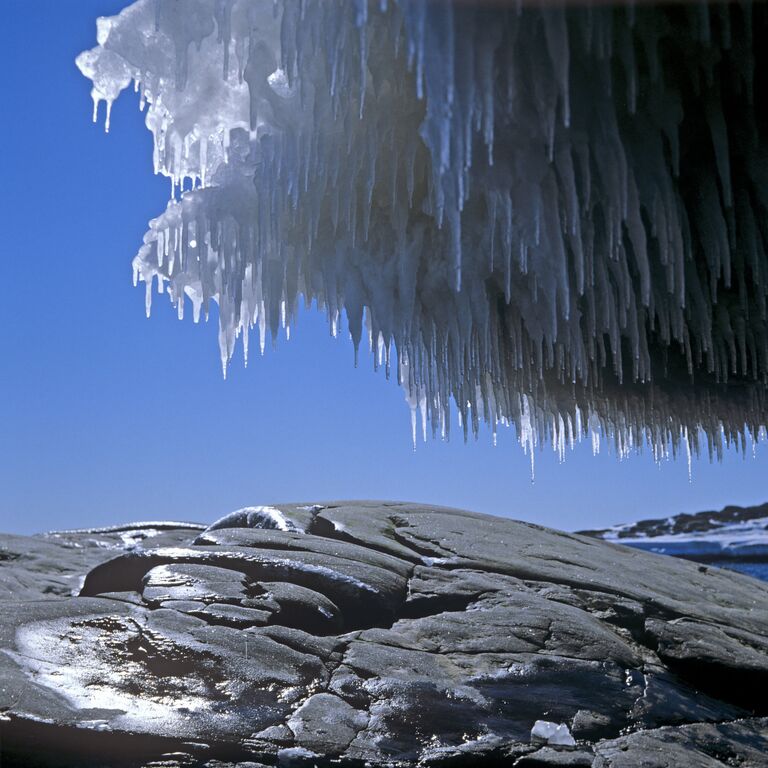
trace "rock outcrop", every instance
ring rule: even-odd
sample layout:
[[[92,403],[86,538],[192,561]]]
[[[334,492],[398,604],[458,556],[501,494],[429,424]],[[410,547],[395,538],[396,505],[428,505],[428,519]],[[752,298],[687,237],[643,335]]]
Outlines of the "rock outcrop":
[[[83,766],[369,765],[480,766],[762,766],[768,764],[768,585],[738,574],[523,523],[456,510],[380,501],[248,508],[204,528],[187,524],[157,523],[29,537],[0,537],[0,744],[2,765]]]

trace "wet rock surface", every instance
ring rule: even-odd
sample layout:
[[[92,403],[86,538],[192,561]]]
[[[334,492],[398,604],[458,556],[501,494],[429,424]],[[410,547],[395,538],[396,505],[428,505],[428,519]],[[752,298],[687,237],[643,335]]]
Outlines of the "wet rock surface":
[[[455,510],[380,501],[249,508],[225,517],[210,527],[158,523],[28,537],[0,536],[0,755],[3,765],[90,766],[426,765],[431,766],[768,766],[768,585],[738,574],[523,523]]]

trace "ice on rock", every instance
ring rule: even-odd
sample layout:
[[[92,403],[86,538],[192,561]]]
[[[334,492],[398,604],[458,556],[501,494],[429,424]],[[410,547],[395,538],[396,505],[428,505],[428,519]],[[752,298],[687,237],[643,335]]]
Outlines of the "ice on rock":
[[[243,527],[276,530],[287,532],[304,533],[303,529],[295,522],[287,517],[285,513],[275,507],[267,506],[255,506],[240,509],[226,515],[211,524],[206,530],[210,531],[222,529]],[[314,506],[309,509],[314,511]]]
[[[531,730],[531,737],[532,741],[542,741],[550,745],[571,746],[575,746],[576,742],[566,724],[559,724],[547,721],[537,720]]]
[[[334,3],[317,0],[138,0],[114,18],[98,20],[98,47],[78,57],[79,68],[93,81],[94,104],[110,103],[133,81],[154,137],[154,169],[170,178],[174,198],[150,226],[134,263],[135,278],[146,282],[148,312],[153,284],[167,291],[181,318],[188,298],[196,321],[218,303],[222,365],[226,371],[238,338],[256,331],[260,347],[292,324],[300,298],[325,310],[335,331],[344,313],[355,348],[367,336],[377,365],[393,372],[405,390],[416,424],[447,437],[453,403],[466,436],[482,423],[513,425],[526,450],[550,440],[561,457],[566,447],[591,434],[593,449],[607,441],[621,456],[647,442],[659,458],[686,449],[697,455],[702,432],[711,455],[756,437],[765,425],[768,364],[767,288],[768,124],[761,98],[767,62],[757,41],[768,25],[768,9],[748,2],[626,7],[381,0]]]
[[[316,753],[302,747],[291,747],[279,749],[277,753],[277,765],[281,768],[298,768],[308,764],[308,762],[319,757]]]

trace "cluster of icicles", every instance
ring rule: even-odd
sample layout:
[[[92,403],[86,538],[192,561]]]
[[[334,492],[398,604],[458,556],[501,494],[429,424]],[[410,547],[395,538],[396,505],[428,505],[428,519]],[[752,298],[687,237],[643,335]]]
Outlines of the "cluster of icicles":
[[[379,364],[393,370],[422,429],[448,435],[453,402],[465,435],[481,423],[514,425],[525,449],[550,440],[558,451],[591,433],[594,446],[606,435],[621,455],[646,442],[659,457],[698,449],[703,432],[711,454],[762,435],[766,423],[768,254],[768,122],[762,94],[767,62],[757,41],[768,27],[766,6],[743,3],[624,7],[399,0],[138,0],[115,17],[98,20],[98,47],[79,56],[78,66],[93,82],[94,118],[105,101],[107,128],[112,101],[133,82],[154,138],[154,169],[170,178],[174,193],[166,211],[153,221],[134,263],[135,278],[146,282],[148,312],[153,285],[168,292],[181,317],[188,297],[196,320],[218,303],[222,362],[225,370],[241,335],[247,359],[249,330],[257,328],[261,348],[295,317],[300,297],[325,309],[335,334],[345,316],[356,349],[365,334]]]

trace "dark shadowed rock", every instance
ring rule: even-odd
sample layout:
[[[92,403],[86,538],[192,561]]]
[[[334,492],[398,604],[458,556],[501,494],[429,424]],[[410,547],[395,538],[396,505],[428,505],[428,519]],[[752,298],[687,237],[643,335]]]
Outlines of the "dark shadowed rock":
[[[768,585],[737,574],[522,523],[450,509],[372,501],[248,508],[221,519],[208,529],[159,523],[0,540],[0,733],[3,765],[84,766],[264,765],[587,766],[617,768],[637,766],[765,766],[768,752],[768,705],[763,694],[768,678]]]

